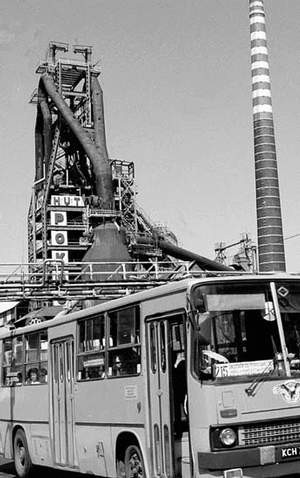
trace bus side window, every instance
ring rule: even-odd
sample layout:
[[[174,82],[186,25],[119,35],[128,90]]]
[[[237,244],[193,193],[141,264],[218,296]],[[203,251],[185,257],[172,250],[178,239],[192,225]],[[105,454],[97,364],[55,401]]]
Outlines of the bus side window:
[[[111,351],[109,354],[109,376],[118,376],[135,375],[140,373],[140,362],[141,364],[140,355],[140,348],[134,347],[136,348],[128,348]]]
[[[23,376],[22,372],[23,368],[23,336],[18,336],[13,339],[8,339],[4,340],[3,345],[4,356],[3,359],[3,385],[10,386],[21,385],[23,381]]]
[[[40,383],[46,383],[48,380],[48,336],[47,331],[42,331],[40,334],[40,353],[39,374],[39,379]]]
[[[105,357],[104,353],[105,339],[105,319],[103,314],[99,316],[82,320],[78,324],[78,345],[77,368],[78,372],[77,377],[78,380],[86,380],[104,378],[105,374]]]
[[[48,335],[46,330],[25,335],[25,374],[24,379],[25,383],[30,385],[37,384],[46,383],[48,375]]]
[[[134,306],[112,312],[108,314],[109,318],[109,346],[108,363],[108,374],[110,377],[136,375],[140,373],[141,369],[140,342],[140,332],[139,311],[138,307]]]
[[[3,385],[7,386],[11,386],[10,379],[10,374],[13,363],[12,339],[7,339],[3,341]]]

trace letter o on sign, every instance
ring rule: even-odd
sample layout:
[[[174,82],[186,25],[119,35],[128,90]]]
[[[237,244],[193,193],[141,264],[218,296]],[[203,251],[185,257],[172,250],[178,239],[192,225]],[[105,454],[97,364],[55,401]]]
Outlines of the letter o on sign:
[[[55,233],[55,238],[56,244],[60,245],[64,244],[65,240],[65,236],[61,233],[57,233],[56,235]]]

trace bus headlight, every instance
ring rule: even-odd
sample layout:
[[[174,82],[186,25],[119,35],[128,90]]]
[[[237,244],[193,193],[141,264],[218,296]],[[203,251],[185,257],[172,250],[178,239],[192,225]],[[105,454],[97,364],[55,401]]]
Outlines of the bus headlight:
[[[223,445],[228,447],[232,446],[236,443],[237,437],[236,432],[231,428],[225,428],[220,432],[219,437],[220,440]]]

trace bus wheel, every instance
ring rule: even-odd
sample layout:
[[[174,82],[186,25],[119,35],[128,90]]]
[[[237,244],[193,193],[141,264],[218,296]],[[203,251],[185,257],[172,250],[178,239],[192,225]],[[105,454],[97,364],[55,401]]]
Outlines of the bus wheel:
[[[16,472],[19,478],[25,478],[29,476],[30,471],[32,467],[32,463],[30,457],[26,437],[24,432],[22,429],[18,429],[15,435],[14,440],[14,463]]]
[[[125,474],[126,478],[145,478],[145,472],[143,459],[141,451],[138,446],[131,445],[126,448],[125,454]]]

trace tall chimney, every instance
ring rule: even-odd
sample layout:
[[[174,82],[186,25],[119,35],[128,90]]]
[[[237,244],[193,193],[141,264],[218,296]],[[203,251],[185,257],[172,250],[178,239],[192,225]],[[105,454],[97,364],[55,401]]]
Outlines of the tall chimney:
[[[272,271],[285,271],[285,259],[282,224],[276,153],[272,107],[270,77],[267,43],[266,38],[265,17],[263,0],[249,0],[249,7],[251,42],[252,101],[253,107],[254,144],[255,162],[256,188],[257,221],[258,251],[259,271],[263,272]]]

